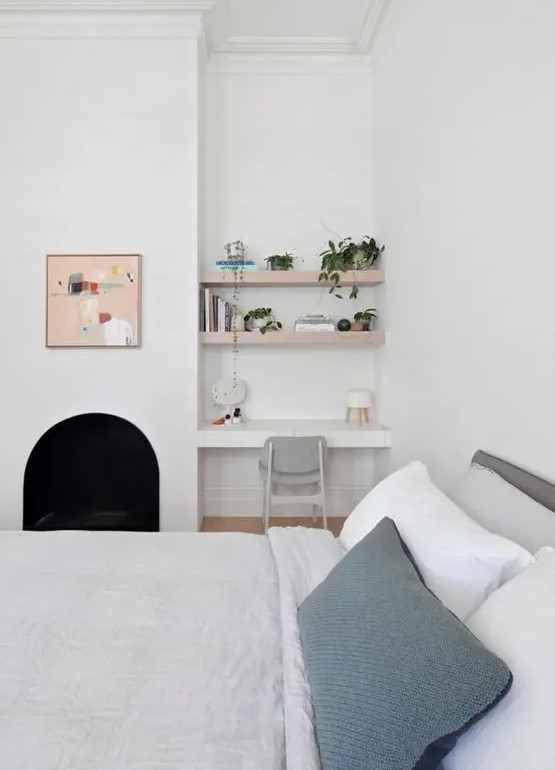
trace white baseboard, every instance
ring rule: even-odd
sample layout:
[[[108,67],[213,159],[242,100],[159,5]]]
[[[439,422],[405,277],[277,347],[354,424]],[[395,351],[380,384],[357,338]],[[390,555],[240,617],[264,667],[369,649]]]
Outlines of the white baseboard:
[[[204,490],[203,513],[205,517],[256,517],[261,516],[262,508],[262,487],[231,487],[223,488],[209,487]],[[346,517],[358,502],[368,492],[367,488],[345,488],[337,487],[327,489],[328,515],[332,517]],[[311,507],[307,505],[277,506],[272,515],[284,517],[291,516],[304,516],[311,515]]]

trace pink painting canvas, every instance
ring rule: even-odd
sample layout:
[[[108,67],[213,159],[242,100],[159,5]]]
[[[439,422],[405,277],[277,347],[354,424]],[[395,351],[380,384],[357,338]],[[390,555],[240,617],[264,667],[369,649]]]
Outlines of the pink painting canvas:
[[[140,343],[140,255],[47,255],[47,310],[46,341],[47,347],[138,347]]]

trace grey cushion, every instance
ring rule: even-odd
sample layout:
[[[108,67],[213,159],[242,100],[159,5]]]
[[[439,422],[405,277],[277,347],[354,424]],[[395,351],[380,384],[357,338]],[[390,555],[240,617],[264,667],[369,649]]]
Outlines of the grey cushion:
[[[315,711],[316,732],[323,770],[430,770],[438,767],[461,733],[497,703],[509,689],[513,677],[506,665],[484,647],[427,589],[392,521],[384,518],[370,534],[354,547],[305,601],[299,611],[301,635]]]

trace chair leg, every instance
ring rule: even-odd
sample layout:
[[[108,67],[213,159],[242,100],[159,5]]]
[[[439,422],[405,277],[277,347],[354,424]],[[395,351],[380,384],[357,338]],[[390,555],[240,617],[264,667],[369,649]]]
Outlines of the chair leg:
[[[267,499],[266,488],[267,480],[263,481],[262,504],[262,528],[264,534],[266,530],[267,506]]]
[[[323,528],[326,529],[328,528],[327,523],[327,509],[326,492],[325,483],[324,460],[322,443],[320,441],[319,446],[319,454],[320,476],[320,486],[322,499],[321,508],[323,523]]]
[[[273,444],[270,442],[268,458],[268,469],[265,484],[265,494],[264,517],[264,532],[267,531],[269,524],[271,509],[272,479],[273,451]]]
[[[264,498],[264,511],[263,518],[264,516],[263,525],[264,533],[266,533],[269,526],[270,519],[271,503],[271,483],[268,478],[265,483]]]
[[[317,521],[318,506],[314,505],[312,506],[313,512],[313,523],[316,523]]]
[[[327,518],[327,510],[326,493],[325,488],[322,493],[322,503],[321,507],[322,513],[323,527],[324,529],[328,529]]]

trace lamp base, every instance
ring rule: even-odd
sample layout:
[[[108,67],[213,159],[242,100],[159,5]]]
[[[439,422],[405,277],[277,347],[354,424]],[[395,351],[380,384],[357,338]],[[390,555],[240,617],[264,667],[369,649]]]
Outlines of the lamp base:
[[[370,417],[369,408],[365,407],[361,407],[357,408],[347,407],[345,421],[350,422],[351,412],[355,410],[358,414],[358,425],[362,426],[363,422],[370,423]]]

